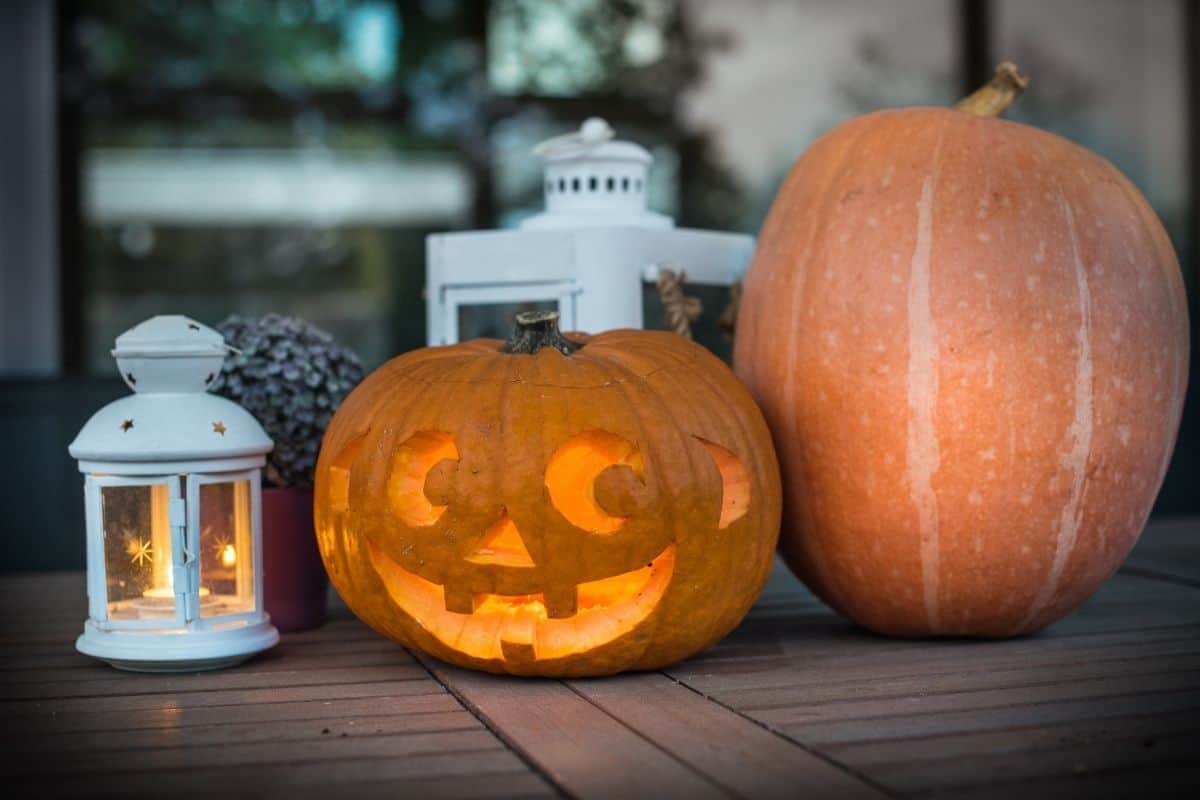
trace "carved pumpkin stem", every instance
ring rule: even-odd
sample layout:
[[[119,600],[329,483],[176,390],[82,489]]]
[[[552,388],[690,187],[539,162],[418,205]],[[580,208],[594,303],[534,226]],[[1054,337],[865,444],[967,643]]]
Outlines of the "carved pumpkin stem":
[[[998,117],[1019,97],[1028,85],[1028,77],[1021,74],[1018,67],[1010,61],[1004,61],[996,67],[993,77],[988,83],[957,103],[955,109],[980,117]]]
[[[512,336],[502,349],[504,353],[533,355],[543,348],[550,347],[567,356],[584,346],[563,336],[558,327],[559,311],[529,311],[516,314],[516,328]]]

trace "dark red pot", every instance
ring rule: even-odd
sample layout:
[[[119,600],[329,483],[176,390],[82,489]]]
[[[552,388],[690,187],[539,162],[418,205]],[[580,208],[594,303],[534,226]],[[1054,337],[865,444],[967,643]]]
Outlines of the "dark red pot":
[[[313,494],[310,488],[264,488],[262,493],[263,529],[263,560],[264,606],[276,628],[282,632],[302,631],[319,626],[324,620],[326,612],[327,577],[317,546],[313,522]]]

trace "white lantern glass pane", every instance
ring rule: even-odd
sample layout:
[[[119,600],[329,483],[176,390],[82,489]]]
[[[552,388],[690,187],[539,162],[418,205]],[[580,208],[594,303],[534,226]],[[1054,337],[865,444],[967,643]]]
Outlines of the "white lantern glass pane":
[[[108,616],[110,620],[173,619],[175,615],[168,486],[159,484],[101,487],[101,513],[103,532]]]
[[[255,611],[253,558],[254,553],[250,507],[250,480],[201,484],[199,488],[200,559],[200,617],[210,617]]]
[[[527,311],[550,311],[559,310],[558,300],[532,300],[527,302],[461,305],[458,308],[458,321],[459,341],[467,341],[478,338],[494,338],[506,340],[513,334],[516,314]]]

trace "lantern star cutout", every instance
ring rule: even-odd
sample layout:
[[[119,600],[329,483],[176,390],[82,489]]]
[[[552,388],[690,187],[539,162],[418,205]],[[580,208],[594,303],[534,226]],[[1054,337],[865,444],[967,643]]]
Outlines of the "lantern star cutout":
[[[120,428],[122,432],[127,432],[134,427],[134,423],[132,419],[126,419],[120,424]]]
[[[154,553],[151,541],[130,537],[125,546],[126,552],[131,558],[131,563],[142,566],[152,562]]]
[[[227,429],[223,422],[219,421],[212,422],[212,428],[213,432],[217,433],[223,436]]]

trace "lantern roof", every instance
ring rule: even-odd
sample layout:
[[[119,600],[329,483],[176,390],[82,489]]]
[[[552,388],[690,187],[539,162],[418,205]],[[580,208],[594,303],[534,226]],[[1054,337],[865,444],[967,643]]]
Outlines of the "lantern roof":
[[[116,358],[144,356],[167,358],[182,356],[224,355],[228,349],[221,334],[215,330],[182,315],[159,315],[142,322],[117,337],[112,354]]]
[[[675,224],[670,217],[648,210],[646,199],[649,169],[653,161],[651,153],[639,144],[613,139],[614,131],[604,119],[593,117],[584,121],[578,130],[546,140],[534,147],[534,154],[544,160],[544,193],[546,210],[523,221],[521,229],[554,229],[612,227],[671,228]]]
[[[615,132],[603,118],[592,117],[585,120],[577,131],[551,138],[542,142],[535,147],[533,152],[547,163],[577,160],[602,161],[628,161],[635,164],[650,165],[654,158],[646,148],[633,142],[614,140]]]
[[[219,332],[178,315],[153,317],[119,336],[113,351],[123,379],[135,393],[104,406],[89,419],[69,447],[70,454],[81,461],[162,464],[164,470],[177,468],[182,463],[213,460],[226,462],[249,458],[258,464],[274,445],[254,416],[234,402],[207,392],[219,373],[228,348]]]

